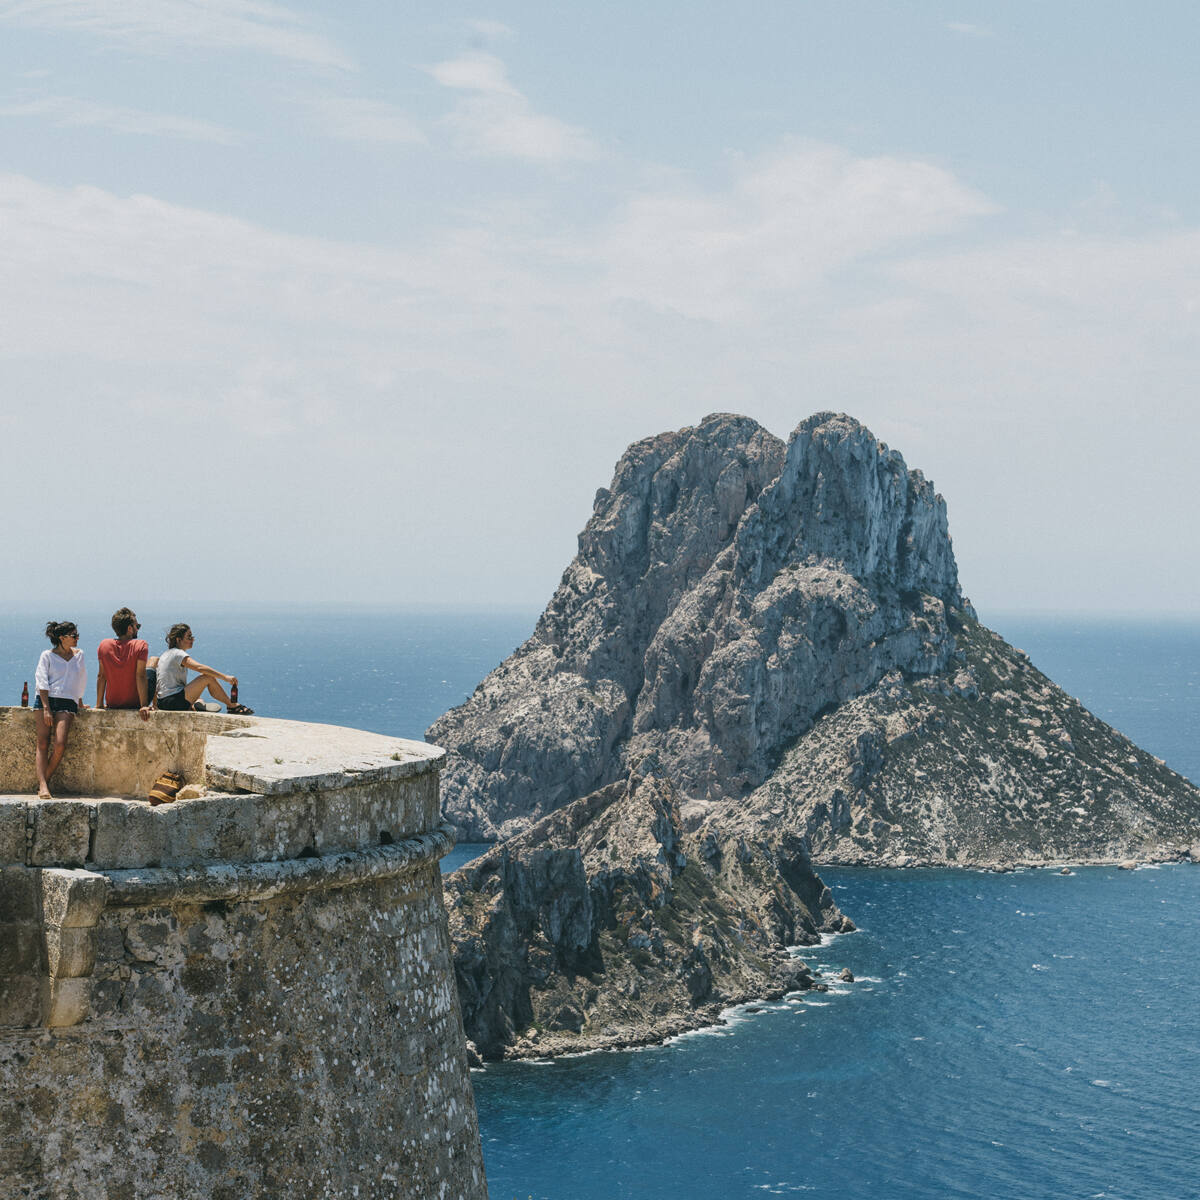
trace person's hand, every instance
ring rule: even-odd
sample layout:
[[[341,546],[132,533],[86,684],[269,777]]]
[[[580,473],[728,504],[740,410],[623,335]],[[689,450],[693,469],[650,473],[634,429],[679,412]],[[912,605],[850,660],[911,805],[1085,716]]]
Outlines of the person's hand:
[[[48,708],[42,709],[43,718],[48,729],[53,729],[53,720],[52,711]]]
[[[235,676],[228,676],[227,681],[233,686],[238,686],[238,678]]]
[[[149,706],[142,706],[139,710],[139,716],[144,721],[149,721],[151,710]]]

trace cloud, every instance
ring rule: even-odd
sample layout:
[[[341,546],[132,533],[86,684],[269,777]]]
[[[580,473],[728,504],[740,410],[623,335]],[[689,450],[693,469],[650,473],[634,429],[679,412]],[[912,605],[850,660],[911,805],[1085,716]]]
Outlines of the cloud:
[[[977,38],[990,38],[996,36],[993,30],[987,27],[963,22],[948,22],[945,27],[953,32],[963,36]]]
[[[237,144],[244,140],[243,135],[220,125],[197,119],[100,104],[78,98],[57,96],[0,106],[0,116],[45,118],[60,127],[102,127],[121,133],[162,136],[224,144]]]
[[[633,299],[692,318],[720,321],[755,320],[764,303],[811,295],[843,269],[925,235],[949,232],[970,220],[996,212],[996,206],[943,169],[923,162],[889,157],[861,158],[830,145],[798,143],[763,157],[738,163],[730,188],[716,193],[685,187],[651,190],[627,202],[599,250],[613,297]]]
[[[483,38],[494,40],[506,40],[515,36],[515,31],[509,26],[497,20],[485,19],[466,19],[463,24],[471,32]]]
[[[344,96],[321,96],[308,99],[302,102],[311,109],[326,132],[331,136],[342,140],[383,144],[412,145],[424,144],[427,139],[417,122],[401,109],[388,103],[360,97]]]
[[[448,88],[468,93],[444,119],[462,147],[471,153],[541,162],[595,159],[600,154],[597,146],[584,130],[535,111],[529,101],[508,79],[504,62],[492,55],[476,51],[432,66],[428,71],[437,82]]]
[[[964,583],[978,603],[1020,594],[1028,605],[1178,607],[1200,548],[1191,527],[1161,516],[1191,511],[1197,426],[1191,388],[1200,363],[1200,230],[1182,228],[1140,236],[1003,236],[987,199],[939,166],[895,156],[860,157],[835,147],[794,142],[758,158],[731,158],[719,186],[658,178],[586,222],[539,221],[487,206],[390,248],[298,236],[152,198],[0,175],[0,291],[19,298],[0,325],[0,359],[8,393],[26,398],[1,416],[0,472],[15,478],[38,453],[53,411],[88,449],[67,507],[106,491],[101,470],[132,426],[159,462],[168,443],[213,466],[193,531],[194,553],[219,555],[263,596],[321,594],[314,560],[336,575],[371,557],[378,531],[431,568],[426,586],[477,595],[478,579],[498,580],[496,599],[529,599],[550,588],[589,509],[591,492],[629,440],[721,410],[749,411],[780,434],[821,407],[851,411],[925,470],[949,499]],[[173,536],[183,498],[144,512],[146,545]],[[227,535],[226,494],[256,514],[243,555]],[[36,555],[37,515],[21,493],[10,525]],[[1095,575],[1101,561],[1120,561],[1110,580]]]
[[[86,34],[142,52],[155,53],[168,46],[187,46],[207,49],[256,51],[319,67],[347,69],[354,65],[340,49],[313,29],[308,20],[285,7],[262,0],[0,0],[0,22],[49,31]]]

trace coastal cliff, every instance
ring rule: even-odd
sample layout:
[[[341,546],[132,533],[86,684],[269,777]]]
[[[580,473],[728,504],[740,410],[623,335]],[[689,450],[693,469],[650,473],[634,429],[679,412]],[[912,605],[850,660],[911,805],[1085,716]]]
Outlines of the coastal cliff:
[[[814,872],[801,838],[728,835],[713,829],[691,834],[682,829],[676,790],[668,781],[636,774],[572,803],[445,878],[459,993],[466,1033],[483,1057],[544,1055],[641,1044],[716,1022],[723,1006],[812,987],[816,983],[807,966],[785,948],[818,943],[821,933],[853,930]]]
[[[771,956],[844,919],[815,900],[823,891],[810,862],[988,867],[1177,858],[1200,850],[1200,790],[1086,711],[978,619],[960,589],[944,501],[923,476],[846,414],[819,413],[801,422],[786,444],[747,418],[723,413],[630,446],[579,538],[579,548],[529,640],[429,729],[428,738],[449,750],[443,785],[446,812],[464,838],[502,843],[447,883],[464,1021],[490,1053],[537,1053],[531,1033],[552,1028],[557,1039],[601,1045],[702,1021],[712,1003],[774,988]],[[725,923],[755,935],[727,941],[729,958],[712,971],[711,993],[687,989],[687,937],[666,936],[655,912],[704,941],[690,897],[702,883]],[[633,979],[641,935],[604,892],[615,873],[627,875],[663,951]],[[649,820],[651,795],[672,842],[612,838],[608,828]],[[570,875],[576,898],[573,922],[532,918]],[[799,920],[758,920],[777,898]],[[631,997],[631,986],[654,992],[654,1004]],[[717,862],[757,866],[733,875]]]

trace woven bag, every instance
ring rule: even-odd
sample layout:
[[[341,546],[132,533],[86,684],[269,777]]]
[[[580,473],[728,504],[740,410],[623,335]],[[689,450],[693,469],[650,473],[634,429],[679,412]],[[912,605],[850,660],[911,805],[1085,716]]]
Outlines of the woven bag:
[[[166,771],[159,776],[150,790],[148,798],[151,805],[155,806],[174,802],[179,791],[184,785],[183,776],[178,772]]]

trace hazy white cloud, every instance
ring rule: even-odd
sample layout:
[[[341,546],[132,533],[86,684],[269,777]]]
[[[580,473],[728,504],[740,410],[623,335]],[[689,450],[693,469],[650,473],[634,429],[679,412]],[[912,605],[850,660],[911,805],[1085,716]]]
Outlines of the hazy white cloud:
[[[429,72],[438,83],[450,88],[518,98],[521,94],[508,80],[504,63],[494,55],[478,52],[472,52],[455,59],[442,62],[429,68]]]
[[[506,40],[515,36],[515,31],[509,26],[497,20],[485,19],[466,19],[463,24],[470,31],[484,38],[495,40]]]
[[[976,24],[961,22],[948,22],[946,28],[953,32],[964,36],[976,38],[988,38],[996,36],[994,31],[987,27]]]
[[[315,587],[304,566],[317,552],[337,569],[354,570],[353,514],[403,514],[404,536],[432,561],[471,523],[470,549],[461,572],[465,597],[483,574],[516,599],[551,587],[599,484],[627,442],[720,409],[748,411],[780,434],[821,407],[852,411],[932,477],[949,500],[964,584],[978,602],[1011,593],[1016,571],[1028,604],[1082,603],[1071,588],[1111,540],[1123,569],[1096,603],[1180,607],[1167,582],[1169,564],[1200,552],[1195,535],[1151,514],[1190,511],[1194,420],[1190,383],[1200,372],[1200,235],[1193,229],[1140,237],[999,238],[987,217],[994,206],[943,169],[896,157],[860,158],[829,146],[791,145],[759,159],[731,160],[723,188],[650,184],[600,219],[556,234],[491,210],[393,249],[287,235],[223,215],[93,188],[55,188],[18,176],[0,176],[0,292],[20,298],[0,325],[0,357],[9,393],[28,398],[5,414],[0,469],[13,476],[44,440],[48,404],[76,429],[98,464],[126,420],[153,444],[169,436],[215,467],[212,494],[245,488],[275,542],[246,542],[245,570],[266,554],[277,567],[261,594]],[[193,532],[199,551],[228,552],[209,510]],[[180,519],[170,507],[146,515],[150,544]],[[540,533],[513,569],[517,532],[533,523]],[[1128,484],[1129,472],[1147,480],[1141,520]]]
[[[418,123],[402,109],[388,103],[361,97],[343,96],[320,96],[306,99],[303,103],[311,109],[328,135],[344,140],[386,144],[423,144],[427,140]]]
[[[780,298],[809,296],[846,266],[919,237],[956,229],[968,220],[996,212],[994,204],[943,169],[919,161],[888,157],[860,158],[826,144],[798,144],[758,159],[739,163],[729,187],[716,194],[682,186],[673,190],[653,189],[628,201],[599,252],[614,296],[639,300],[690,317],[720,321],[757,319],[762,307]]]
[[[435,65],[428,70],[434,79],[445,87],[467,93],[444,119],[463,148],[473,153],[545,162],[595,159],[598,155],[598,148],[586,131],[536,111],[525,96],[509,81],[504,63],[498,58],[487,53],[473,52]]]
[[[0,117],[28,117],[43,118],[60,127],[90,127],[105,128],[122,133],[162,136],[235,145],[244,140],[243,135],[231,129],[203,120],[101,104],[74,97],[52,96],[0,106]]]
[[[336,45],[314,30],[310,21],[284,6],[260,0],[0,0],[0,21],[49,31],[83,33],[144,52],[156,52],[169,46],[188,46],[222,50],[251,50],[321,67],[347,68],[354,65]]]

